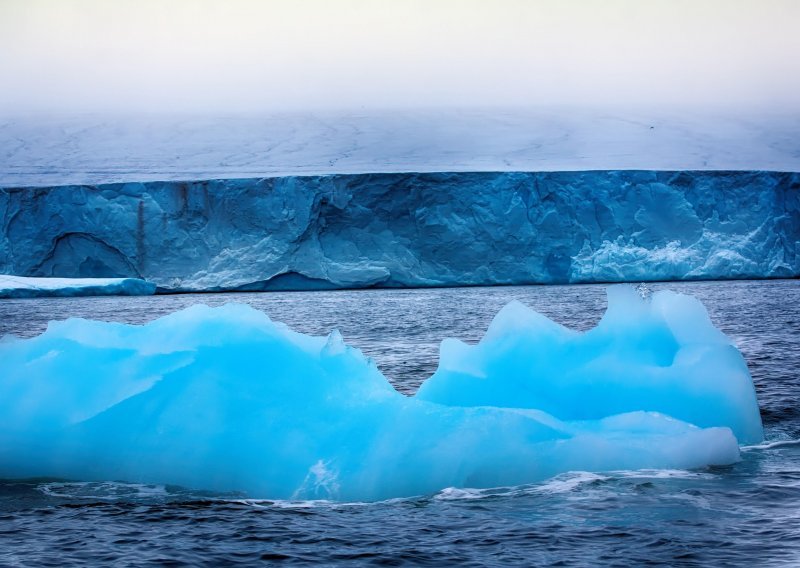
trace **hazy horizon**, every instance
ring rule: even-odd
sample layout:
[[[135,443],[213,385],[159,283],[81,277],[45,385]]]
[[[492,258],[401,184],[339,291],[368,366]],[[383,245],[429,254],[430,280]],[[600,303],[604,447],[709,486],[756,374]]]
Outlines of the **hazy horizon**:
[[[800,3],[789,0],[754,1],[576,0],[431,1],[309,0],[235,1],[177,0],[173,2],[77,0],[0,0],[0,81],[0,114],[93,113],[127,114],[148,113],[221,114],[391,110],[405,108],[652,108],[753,113],[797,113],[800,109],[800,36],[793,30],[800,17]]]

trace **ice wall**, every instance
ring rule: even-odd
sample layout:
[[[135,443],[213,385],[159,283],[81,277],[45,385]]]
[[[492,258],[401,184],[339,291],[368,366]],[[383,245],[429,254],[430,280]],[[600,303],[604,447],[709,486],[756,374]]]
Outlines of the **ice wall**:
[[[382,286],[386,287],[695,279],[792,277],[800,276],[800,174],[768,172],[658,171],[590,171],[586,172],[365,174],[176,182],[160,182],[0,189],[0,273],[28,276],[143,278],[169,290],[296,289]]]
[[[444,343],[441,368],[414,398],[395,391],[370,359],[345,344],[338,331],[320,338],[295,333],[247,305],[195,306],[140,326],[72,319],[51,324],[43,335],[25,340],[0,341],[0,478],[43,477],[161,483],[267,498],[369,500],[431,493],[449,487],[493,487],[533,483],[563,472],[663,468],[692,468],[733,463],[739,459],[738,443],[760,442],[763,434],[753,385],[741,354],[710,323],[700,303],[676,294],[660,293],[647,303],[631,292],[614,292],[611,308],[596,329],[584,334],[568,330],[514,302],[495,319],[485,339],[462,358],[454,357],[454,339]]]

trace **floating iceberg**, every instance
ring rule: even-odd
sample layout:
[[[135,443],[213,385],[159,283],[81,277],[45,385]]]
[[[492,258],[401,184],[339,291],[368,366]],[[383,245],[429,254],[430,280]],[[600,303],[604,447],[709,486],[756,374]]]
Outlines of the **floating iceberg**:
[[[609,311],[595,330],[582,334],[566,329],[514,302],[502,310],[479,345],[471,347],[447,339],[442,346],[442,366],[414,398],[394,390],[370,359],[345,344],[336,330],[326,338],[301,335],[244,304],[214,308],[198,305],[140,326],[73,319],[51,323],[43,335],[25,340],[0,341],[0,478],[49,477],[173,484],[217,491],[241,491],[252,497],[310,499],[373,500],[429,493],[448,487],[492,487],[531,483],[573,470],[600,471],[649,468],[694,468],[738,461],[738,444],[762,440],[761,423],[752,382],[740,353],[711,324],[699,301],[662,291],[646,302],[629,290],[612,290]]]
[[[0,298],[24,298],[48,296],[85,296],[108,295],[153,295],[157,289],[155,284],[137,278],[43,278],[0,275]]]
[[[656,292],[649,300],[643,300],[631,286],[613,286],[608,289],[608,309],[597,327],[585,333],[571,331],[517,302],[510,303],[497,315],[479,345],[471,346],[452,338],[442,342],[439,368],[421,387],[416,398],[447,405],[537,408],[566,420],[598,420],[612,415],[644,410],[660,413],[701,427],[728,426],[741,443],[757,443],[763,439],[762,426],[751,377],[740,353],[711,322],[705,309],[696,298],[667,291]]]

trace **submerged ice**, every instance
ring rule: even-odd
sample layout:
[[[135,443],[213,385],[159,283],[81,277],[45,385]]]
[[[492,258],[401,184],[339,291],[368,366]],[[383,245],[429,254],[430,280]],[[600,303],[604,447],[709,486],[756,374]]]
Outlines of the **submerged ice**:
[[[28,340],[7,339],[0,344],[0,478],[47,477],[173,484],[216,491],[241,491],[252,497],[311,499],[372,500],[429,493],[448,487],[480,488],[531,483],[565,472],[653,468],[693,468],[738,461],[738,444],[762,440],[761,422],[752,382],[742,356],[712,324],[698,300],[664,291],[645,301],[627,287],[611,288],[608,311],[596,328],[584,334],[568,330],[516,302],[501,310],[481,342],[471,347],[451,339],[443,341],[440,367],[413,398],[397,393],[369,358],[346,344],[336,330],[327,337],[300,335],[246,305],[195,306],[140,326],[73,319],[51,323],[44,334]]]

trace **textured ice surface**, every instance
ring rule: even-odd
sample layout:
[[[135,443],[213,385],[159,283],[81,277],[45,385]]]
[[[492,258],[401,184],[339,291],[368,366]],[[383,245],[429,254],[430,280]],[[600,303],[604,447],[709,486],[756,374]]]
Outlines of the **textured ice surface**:
[[[162,180],[210,179],[308,174],[421,171],[535,171],[636,169],[659,170],[755,170],[800,171],[800,116],[788,114],[737,115],[711,112],[596,111],[577,108],[551,108],[539,110],[468,110],[290,114],[266,116],[145,116],[123,119],[84,115],[0,119],[0,186],[40,186]]]
[[[51,323],[45,334],[26,340],[0,341],[0,478],[37,476],[173,484],[219,491],[243,491],[252,497],[366,500],[430,493],[448,487],[494,487],[535,482],[566,471],[599,471],[648,468],[690,468],[731,463],[739,459],[738,442],[760,441],[761,427],[753,387],[742,357],[710,323],[700,303],[672,293],[657,294],[649,304],[622,290],[611,294],[612,307],[596,329],[583,335],[565,329],[515,303],[501,311],[482,343],[471,349],[448,340],[443,346],[441,368],[417,397],[407,398],[393,389],[371,360],[346,345],[337,331],[324,338],[297,334],[250,307],[232,304],[219,308],[196,306],[141,326],[74,320]]]
[[[33,188],[0,189],[0,273],[28,276],[142,278],[172,290],[299,289],[381,286],[415,286],[739,278],[792,277],[800,275],[800,174],[767,172],[711,172],[595,171],[589,172],[367,174]]]
[[[49,296],[79,296],[102,295],[150,295],[155,293],[156,285],[139,279],[129,278],[34,278],[4,275],[0,274],[0,298],[15,298]]]
[[[449,405],[536,408],[569,420],[596,420],[610,415],[641,410],[654,411],[703,427],[724,425],[730,427],[741,443],[754,443],[762,440],[763,434],[752,381],[742,356],[724,335],[714,327],[701,303],[692,297],[667,291],[656,292],[651,299],[643,300],[633,288],[626,286],[609,287],[607,312],[596,328],[584,333],[573,332],[517,302],[509,304],[496,316],[487,333],[478,345],[471,346],[452,338],[442,342],[439,369],[420,388],[416,398]]]

